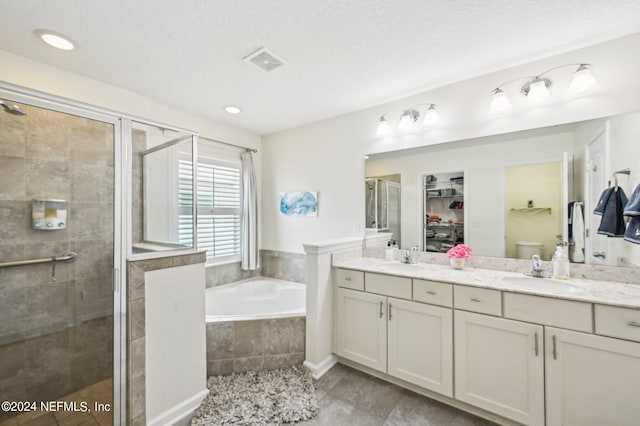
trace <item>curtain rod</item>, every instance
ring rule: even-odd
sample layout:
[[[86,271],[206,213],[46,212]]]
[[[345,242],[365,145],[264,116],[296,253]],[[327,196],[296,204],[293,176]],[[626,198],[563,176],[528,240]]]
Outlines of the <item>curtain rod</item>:
[[[208,138],[204,137],[200,137],[200,139],[213,142],[222,144],[238,148],[243,149],[250,152],[256,153],[258,152],[256,149],[243,146],[230,143],[218,140]]]

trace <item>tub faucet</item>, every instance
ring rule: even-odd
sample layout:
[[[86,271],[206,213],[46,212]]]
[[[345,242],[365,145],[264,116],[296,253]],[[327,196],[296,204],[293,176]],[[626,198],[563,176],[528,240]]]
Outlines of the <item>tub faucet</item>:
[[[534,277],[538,277],[542,278],[543,276],[543,269],[542,262],[539,256],[540,255],[532,255],[532,268],[529,274],[530,276]]]
[[[409,264],[414,264],[418,262],[415,259],[415,254],[417,251],[417,246],[415,246],[410,249],[405,249],[404,251],[402,263]]]

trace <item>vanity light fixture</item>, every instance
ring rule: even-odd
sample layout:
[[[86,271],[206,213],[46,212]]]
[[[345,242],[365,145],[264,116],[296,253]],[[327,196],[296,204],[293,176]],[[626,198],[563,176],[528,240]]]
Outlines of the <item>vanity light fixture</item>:
[[[431,104],[427,110],[425,111],[425,115],[423,123],[427,126],[431,126],[435,125],[438,121],[439,120],[437,108],[436,110],[435,105]]]
[[[570,89],[574,91],[579,92],[584,91],[596,85],[596,81],[591,72],[590,66],[586,64],[580,64],[579,68],[575,72],[573,76],[572,80],[570,84]]]
[[[502,89],[496,88],[493,92],[491,105],[490,110],[496,113],[502,112],[506,110],[510,107],[510,102],[508,98]]]
[[[378,137],[383,137],[390,136],[392,132],[390,124],[386,117],[399,112],[400,117],[397,125],[398,129],[404,132],[408,132],[414,128],[420,117],[419,107],[423,107],[426,106],[427,108],[424,112],[424,117],[422,123],[426,126],[433,126],[439,121],[438,112],[435,104],[418,104],[403,110],[393,110],[386,113],[379,117],[376,135]]]
[[[379,119],[376,134],[376,136],[381,137],[385,137],[390,135],[391,134],[391,130],[390,126],[388,122],[384,117],[385,116],[381,116]]]
[[[67,37],[53,31],[41,29],[38,29],[33,32],[37,37],[50,46],[58,49],[65,50],[69,51],[75,49],[74,43]]]
[[[569,87],[571,91],[578,92],[584,91],[596,85],[596,81],[591,72],[591,64],[570,64],[558,66],[545,71],[539,75],[519,77],[508,81],[500,85],[492,91],[492,99],[490,109],[490,113],[499,113],[507,110],[510,106],[510,102],[506,94],[502,89],[503,86],[516,81],[526,79],[527,81],[521,88],[520,93],[526,97],[528,101],[540,101],[546,98],[550,95],[549,89],[552,85],[551,80],[544,76],[552,71],[565,67],[578,67],[575,71]]]
[[[412,109],[409,109],[404,111],[399,120],[398,128],[403,131],[409,131],[417,121],[419,116],[418,112]]]

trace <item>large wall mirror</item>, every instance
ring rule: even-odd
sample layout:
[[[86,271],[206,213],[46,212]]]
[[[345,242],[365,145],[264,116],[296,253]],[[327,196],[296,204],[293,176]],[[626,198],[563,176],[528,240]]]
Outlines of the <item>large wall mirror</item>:
[[[417,246],[422,250],[431,251],[435,245],[429,245],[425,238],[429,217],[425,201],[429,193],[426,177],[459,170],[464,176],[464,188],[457,191],[458,202],[450,201],[449,206],[464,207],[464,215],[459,209],[451,216],[444,211],[443,223],[464,225],[464,242],[473,248],[474,254],[495,257],[528,258],[538,250],[547,261],[551,258],[556,244],[571,241],[574,261],[615,266],[640,266],[640,245],[618,237],[609,237],[598,232],[603,216],[592,213],[602,192],[616,181],[627,197],[631,197],[640,181],[640,112],[549,127],[370,155],[366,161],[366,177],[400,174],[401,190],[401,235],[396,236],[402,243],[402,248]],[[577,220],[575,234],[572,216],[583,210],[583,221]]]

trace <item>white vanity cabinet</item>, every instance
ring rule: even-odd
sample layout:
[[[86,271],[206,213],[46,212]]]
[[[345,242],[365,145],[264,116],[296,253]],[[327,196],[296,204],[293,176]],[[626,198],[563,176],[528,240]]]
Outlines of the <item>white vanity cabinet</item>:
[[[335,333],[334,346],[335,352],[342,357],[430,390],[453,397],[452,309],[361,291],[344,288],[337,286],[336,291]],[[368,288],[385,293],[387,288],[386,281],[390,293],[397,293],[399,288],[406,289],[405,282],[399,281],[397,277],[390,277],[387,282],[384,275],[376,274],[365,274],[365,288],[368,282],[375,284]],[[411,287],[408,293],[404,293],[411,298]]]
[[[455,398],[486,410],[528,425],[544,425],[544,371],[543,326],[481,314],[455,310]]]
[[[387,364],[387,306],[386,297],[374,294],[338,287],[336,291],[336,316],[335,339],[335,351],[338,355],[379,371],[386,372]]]
[[[640,426],[640,309],[581,300],[520,292],[467,284],[453,284],[421,279],[344,269],[336,272],[336,316],[334,348],[339,356],[406,382],[446,396],[447,403],[480,415],[500,417],[493,420],[536,426]]]
[[[546,396],[547,426],[565,425],[588,426],[616,425],[621,426],[634,426],[640,424],[640,343],[627,341],[590,334],[549,327],[545,327],[546,367]]]
[[[453,384],[452,309],[445,308],[398,299],[388,298],[388,374],[419,386],[447,396],[453,396]]]

